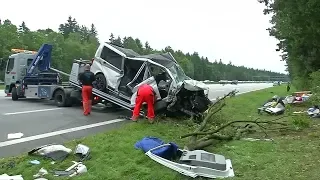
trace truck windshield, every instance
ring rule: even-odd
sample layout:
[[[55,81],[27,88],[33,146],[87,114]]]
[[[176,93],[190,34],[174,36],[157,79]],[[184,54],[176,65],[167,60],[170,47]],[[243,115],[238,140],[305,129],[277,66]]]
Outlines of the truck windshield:
[[[8,73],[12,71],[14,67],[14,58],[9,58],[7,63],[6,72]]]

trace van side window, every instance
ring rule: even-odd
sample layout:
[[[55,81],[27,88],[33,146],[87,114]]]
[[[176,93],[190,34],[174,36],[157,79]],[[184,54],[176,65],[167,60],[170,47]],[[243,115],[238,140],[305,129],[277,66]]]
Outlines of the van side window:
[[[7,63],[6,72],[11,72],[13,70],[14,66],[14,58],[9,58]]]
[[[112,65],[121,70],[122,62],[122,57],[113,51],[107,48],[108,47],[103,47],[103,51],[102,49],[101,55],[100,57]]]
[[[27,66],[30,66],[31,62],[32,64],[33,59],[27,59]]]

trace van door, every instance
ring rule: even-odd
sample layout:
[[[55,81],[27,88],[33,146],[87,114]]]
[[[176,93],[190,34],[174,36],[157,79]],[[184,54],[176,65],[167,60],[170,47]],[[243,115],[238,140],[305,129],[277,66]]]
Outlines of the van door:
[[[101,52],[100,57],[96,57],[95,61],[97,61],[99,62],[99,66],[97,70],[102,72],[105,75],[108,86],[112,88],[117,90],[120,83],[121,79],[123,75],[123,63],[124,57],[123,57],[115,52],[111,49],[109,47],[103,46],[103,48]],[[95,72],[94,72],[95,74],[97,73]]]
[[[157,100],[160,100],[161,98],[158,88],[155,78],[152,76],[142,82],[135,86],[132,91],[133,93],[133,95],[131,97],[131,105],[134,105],[135,103],[136,98],[137,94],[138,87],[139,87],[143,84],[148,84],[152,87],[156,94]]]

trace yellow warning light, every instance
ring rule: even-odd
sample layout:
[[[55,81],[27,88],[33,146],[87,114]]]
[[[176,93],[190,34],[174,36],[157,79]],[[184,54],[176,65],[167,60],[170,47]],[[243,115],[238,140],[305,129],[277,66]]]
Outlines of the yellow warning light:
[[[32,51],[21,49],[11,49],[11,52],[16,53],[24,53],[35,54],[38,52],[36,51]]]

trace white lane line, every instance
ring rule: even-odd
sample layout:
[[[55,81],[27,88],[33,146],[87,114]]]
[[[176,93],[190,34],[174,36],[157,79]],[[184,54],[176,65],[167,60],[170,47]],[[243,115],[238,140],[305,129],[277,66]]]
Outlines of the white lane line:
[[[76,127],[62,130],[57,131],[53,132],[36,135],[19,139],[12,140],[8,141],[0,142],[0,148],[12,145],[35,140],[46,138],[59,135],[68,133],[82,130],[92,128],[101,126],[115,123],[123,121],[127,121],[124,119],[115,119],[113,120],[107,121],[93,124]]]
[[[52,108],[50,109],[41,109],[37,110],[25,111],[17,112],[7,113],[2,114],[4,115],[10,115],[23,114],[37,112],[51,111],[55,110],[64,109],[62,108]]]
[[[221,92],[226,90],[219,89],[215,89],[209,92]]]

